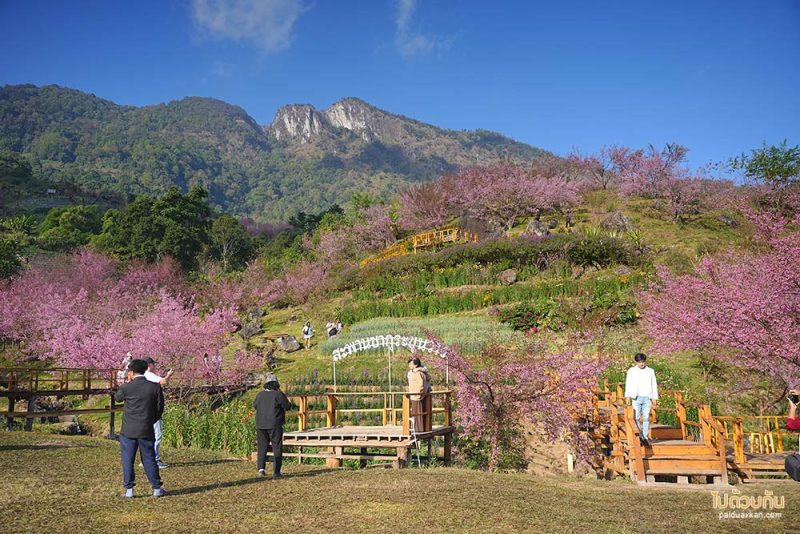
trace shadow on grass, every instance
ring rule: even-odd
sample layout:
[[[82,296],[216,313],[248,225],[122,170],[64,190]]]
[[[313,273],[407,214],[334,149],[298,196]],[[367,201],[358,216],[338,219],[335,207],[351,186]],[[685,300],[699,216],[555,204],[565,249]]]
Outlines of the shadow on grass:
[[[259,483],[268,483],[272,480],[269,476],[265,477],[256,476],[248,478],[234,481],[210,484],[203,486],[196,486],[167,491],[169,496],[187,495],[220,489]],[[325,469],[306,471],[299,473],[283,474],[282,480],[290,480],[296,478],[315,476],[340,470],[338,469],[329,469]]]
[[[30,444],[28,445],[0,445],[0,451],[30,450],[49,450],[60,449],[83,448],[94,448],[98,446],[94,445],[58,444]]]
[[[199,466],[220,464],[229,463],[236,463],[243,462],[246,460],[228,459],[217,459],[215,460],[202,460],[182,462],[170,462],[170,467],[186,467]]]

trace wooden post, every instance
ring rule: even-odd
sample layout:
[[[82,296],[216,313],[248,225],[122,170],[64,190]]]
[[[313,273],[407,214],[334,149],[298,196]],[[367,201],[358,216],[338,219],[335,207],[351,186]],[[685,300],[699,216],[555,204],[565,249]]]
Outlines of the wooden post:
[[[337,403],[337,398],[335,394],[327,394],[327,426],[332,427],[337,425],[337,417],[336,413]]]
[[[332,447],[331,450],[332,456],[326,458],[326,467],[333,468],[338,468],[342,467],[342,460],[341,456],[343,452],[343,447]]]
[[[686,410],[683,403],[682,394],[679,390],[674,393],[675,403],[675,409],[676,417],[678,421],[681,431],[682,435],[682,440],[687,440]]]
[[[302,394],[299,399],[298,427],[298,431],[304,431],[307,427],[308,396]]]
[[[452,424],[451,413],[452,408],[451,407],[451,394],[449,391],[444,393],[444,426],[449,428]]]
[[[403,394],[402,401],[402,432],[404,436],[410,435],[410,399],[408,394]]]
[[[8,413],[14,413],[16,399],[9,396],[8,399]],[[14,417],[8,416],[6,423],[6,430],[9,431],[13,430],[13,423]]]
[[[698,417],[700,420],[703,443],[708,446],[712,446],[712,434],[711,436],[712,429],[709,421],[710,415],[710,409],[708,405],[701,405],[698,409]]]
[[[27,406],[27,410],[28,414],[26,417],[25,428],[24,426],[25,431],[31,432],[32,430],[33,422],[34,418],[32,414],[35,410],[35,396],[31,395],[28,399]]]
[[[737,418],[732,422],[733,432],[733,437],[734,455],[736,463],[740,467],[745,464],[746,459],[744,449],[742,418]]]
[[[386,393],[384,393],[383,396],[382,425],[387,426],[389,422],[388,409],[388,398]]]
[[[109,422],[110,427],[109,438],[112,439],[116,439],[115,430],[115,399],[113,391],[110,395],[110,410],[109,417],[110,415]]]
[[[432,394],[428,394],[423,397],[423,423],[424,431],[428,432],[432,431],[432,421],[433,417],[432,402]]]
[[[635,413],[633,407],[625,405],[625,414],[626,432],[630,449],[633,454],[631,465],[632,479],[639,481],[645,481],[646,479],[643,461],[643,453],[641,445],[638,438],[639,436],[638,427],[635,421]]]
[[[775,428],[776,437],[777,443],[777,452],[784,452],[783,441],[782,434],[780,430],[780,426],[776,415],[773,420]]]
[[[367,465],[367,459],[365,458],[361,458],[359,464],[360,468],[365,468]],[[367,454],[367,448],[362,447],[361,449],[360,447],[360,453],[362,456]]]
[[[446,466],[451,465],[452,457],[452,432],[449,432],[444,435],[444,462]]]

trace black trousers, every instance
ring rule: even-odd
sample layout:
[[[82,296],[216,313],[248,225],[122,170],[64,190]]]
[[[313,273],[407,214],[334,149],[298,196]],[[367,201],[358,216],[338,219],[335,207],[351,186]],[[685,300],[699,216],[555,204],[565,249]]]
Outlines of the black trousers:
[[[258,450],[257,463],[259,470],[265,469],[266,461],[267,447],[271,444],[274,457],[273,464],[273,474],[280,474],[282,462],[282,449],[283,427],[279,427],[271,429],[257,429]]]

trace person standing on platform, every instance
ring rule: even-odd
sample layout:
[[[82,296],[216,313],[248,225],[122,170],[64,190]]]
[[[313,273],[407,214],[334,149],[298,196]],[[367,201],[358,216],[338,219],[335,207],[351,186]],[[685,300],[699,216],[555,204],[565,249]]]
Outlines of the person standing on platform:
[[[658,400],[658,388],[654,370],[646,365],[646,355],[642,353],[636,353],[634,357],[636,364],[628,369],[626,377],[625,396],[627,404],[633,404],[636,424],[640,432],[640,445],[649,446],[650,413],[652,404]]]
[[[282,392],[276,375],[268,372],[265,379],[265,390],[257,395],[253,405],[256,411],[256,425],[258,445],[257,460],[258,474],[265,477],[265,471],[267,448],[271,443],[273,454],[273,479],[281,479],[283,427],[285,420],[285,412],[291,409],[291,404],[286,395]]]
[[[119,437],[123,476],[123,484],[126,490],[124,498],[132,498],[134,494],[135,479],[134,464],[137,449],[147,477],[153,489],[153,497],[161,497],[165,494],[155,453],[155,438],[154,423],[161,418],[164,407],[164,400],[161,386],[144,378],[148,363],[140,359],[133,359],[129,365],[127,380],[114,394],[115,401],[124,402],[122,426]]]
[[[150,357],[144,358],[148,365],[147,370],[144,375],[148,381],[164,386],[169,382],[169,380],[173,373],[171,369],[162,377],[155,373],[156,367],[156,363],[154,359]],[[160,454],[160,446],[163,436],[163,422],[160,416],[154,424],[155,438],[155,450],[156,460],[160,469],[169,468],[168,464],[163,461]]]
[[[413,358],[408,361],[409,372],[408,373],[410,408],[410,412],[417,415],[412,416],[413,427],[416,432],[421,432],[425,430],[423,413],[424,409],[423,396],[430,392],[430,378],[426,368],[422,366],[421,362],[419,358]]]

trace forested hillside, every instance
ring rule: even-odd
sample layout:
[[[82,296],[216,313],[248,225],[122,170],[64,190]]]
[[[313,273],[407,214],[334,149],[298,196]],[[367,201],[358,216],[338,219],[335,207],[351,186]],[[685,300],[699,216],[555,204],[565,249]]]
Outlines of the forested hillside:
[[[297,211],[316,212],[335,203],[343,203],[358,192],[384,197],[420,180],[428,180],[464,165],[491,162],[503,158],[529,162],[546,153],[489,131],[452,132],[379,110],[358,99],[345,99],[318,113],[312,106],[284,106],[270,126],[262,127],[241,108],[210,98],[191,97],[169,103],[143,107],[122,106],[80,91],[54,86],[19,85],[0,88],[0,151],[20,154],[32,167],[32,176],[43,184],[28,188],[0,176],[6,203],[44,194],[48,187],[56,189],[59,195],[79,193],[89,197],[105,196],[111,203],[125,203],[134,195],[160,195],[175,185],[187,192],[193,185],[206,188],[212,208],[236,215],[247,215],[264,222],[284,221]]]

